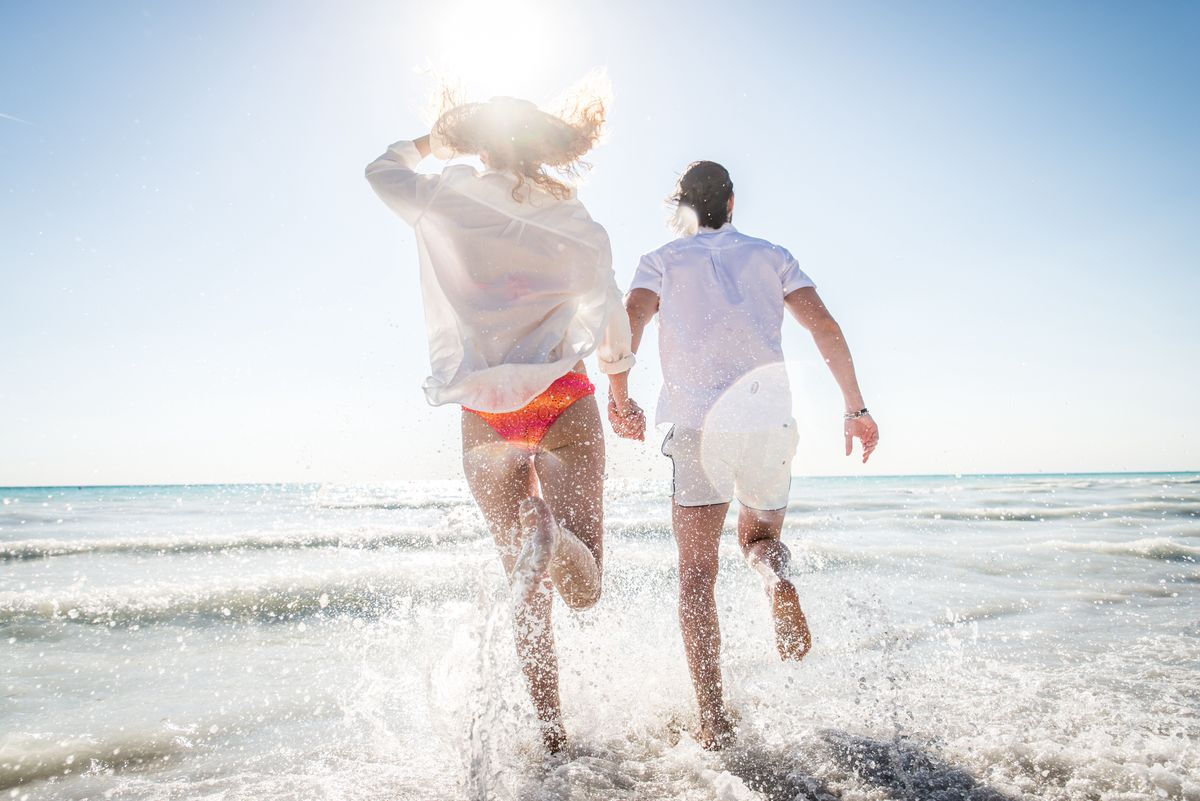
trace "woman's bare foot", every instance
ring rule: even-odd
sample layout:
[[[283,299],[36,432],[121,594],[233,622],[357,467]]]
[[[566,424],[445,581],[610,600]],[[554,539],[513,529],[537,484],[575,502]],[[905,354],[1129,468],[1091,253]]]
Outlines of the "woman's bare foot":
[[[794,586],[791,582],[785,579],[780,579],[771,590],[771,599],[777,650],[782,660],[801,660],[811,648],[811,635]]]
[[[558,535],[558,527],[550,510],[542,499],[534,496],[520,502],[519,510],[522,533],[520,549],[513,572],[513,581],[520,598],[527,600],[535,594],[546,578]]]

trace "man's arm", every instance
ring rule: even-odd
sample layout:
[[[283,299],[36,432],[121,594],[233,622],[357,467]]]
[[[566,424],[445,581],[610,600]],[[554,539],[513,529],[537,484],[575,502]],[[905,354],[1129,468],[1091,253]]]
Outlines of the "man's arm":
[[[623,438],[644,440],[645,420],[644,413],[628,395],[628,371],[620,374],[619,379],[610,383],[609,419],[614,431]],[[657,311],[660,297],[649,289],[639,288],[633,290],[626,296],[625,309],[629,319],[631,338],[631,350],[636,354],[646,325]]]
[[[793,291],[784,297],[785,305],[801,326],[810,332],[818,349],[842,391],[846,414],[855,414],[866,407],[857,379],[851,355],[840,326],[829,312],[814,287],[806,287]],[[878,441],[878,429],[872,418],[868,415],[846,420],[844,429],[846,450],[846,455],[851,454],[853,438],[858,437],[862,443],[864,463],[869,458]]]
[[[636,354],[646,326],[659,309],[659,295],[649,289],[641,288],[634,288],[626,295],[625,306],[630,321],[632,350]]]

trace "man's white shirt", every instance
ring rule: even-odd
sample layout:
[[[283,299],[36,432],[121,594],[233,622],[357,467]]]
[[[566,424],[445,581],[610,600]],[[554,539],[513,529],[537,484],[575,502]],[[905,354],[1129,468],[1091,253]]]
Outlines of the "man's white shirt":
[[[791,398],[782,349],[782,327],[785,295],[799,289],[816,286],[786,249],[765,240],[744,235],[728,223],[718,230],[702,229],[695,235],[677,239],[642,257],[630,289],[650,289],[660,297],[658,318],[663,387],[656,410],[656,424],[671,423],[688,429],[748,432],[773,428],[791,420]]]

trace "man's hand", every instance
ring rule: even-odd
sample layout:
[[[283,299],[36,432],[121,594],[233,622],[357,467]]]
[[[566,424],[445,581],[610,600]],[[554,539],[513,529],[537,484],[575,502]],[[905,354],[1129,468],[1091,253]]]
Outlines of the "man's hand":
[[[644,441],[646,426],[645,415],[643,411],[633,399],[628,398],[623,408],[618,408],[615,399],[610,399],[608,406],[608,415],[610,424],[614,432],[621,438]]]
[[[852,452],[854,438],[858,438],[862,445],[862,462],[866,463],[877,444],[879,435],[877,425],[869,414],[844,421],[845,453],[848,457]]]

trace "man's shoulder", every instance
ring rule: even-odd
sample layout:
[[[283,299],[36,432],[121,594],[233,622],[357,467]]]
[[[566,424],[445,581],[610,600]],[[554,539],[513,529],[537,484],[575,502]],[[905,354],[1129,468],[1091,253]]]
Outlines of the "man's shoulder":
[[[730,248],[746,249],[756,251],[767,251],[790,255],[787,249],[781,245],[766,239],[745,234],[739,230],[730,234],[725,245]]]
[[[667,265],[682,260],[695,257],[696,253],[705,253],[711,247],[694,236],[680,236],[643,255],[642,261],[660,265]]]
[[[729,231],[722,234],[718,240],[710,237],[683,236],[665,243],[658,248],[643,255],[642,259],[662,264],[669,262],[676,258],[691,256],[697,251],[734,251],[748,254],[772,254],[786,260],[791,258],[790,252],[783,246],[765,239],[748,235],[740,231]]]
[[[659,247],[644,254],[642,258],[647,258],[651,259],[658,258],[660,259],[681,251],[687,249],[692,238],[684,236],[667,242]]]

